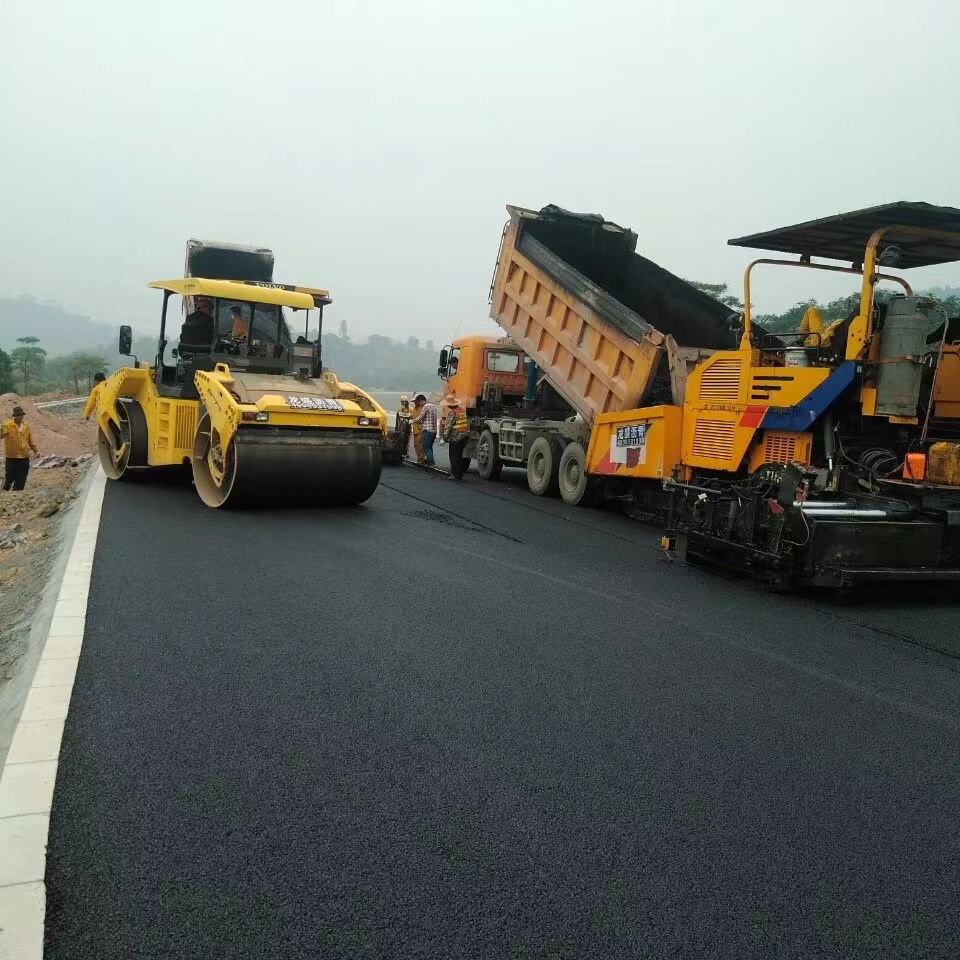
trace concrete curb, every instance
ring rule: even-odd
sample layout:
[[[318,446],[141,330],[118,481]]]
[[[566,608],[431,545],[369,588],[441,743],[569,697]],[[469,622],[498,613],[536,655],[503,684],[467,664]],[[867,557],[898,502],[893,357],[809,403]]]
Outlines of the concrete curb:
[[[38,960],[42,959],[45,910],[45,868],[49,821],[63,731],[69,707],[83,637],[88,594],[106,479],[98,466],[87,488],[76,534],[65,567],[47,637],[0,776],[0,960]]]

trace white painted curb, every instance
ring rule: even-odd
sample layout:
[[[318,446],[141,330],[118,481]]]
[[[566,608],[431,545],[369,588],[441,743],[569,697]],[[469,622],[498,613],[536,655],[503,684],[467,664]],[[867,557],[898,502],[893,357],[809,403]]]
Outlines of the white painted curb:
[[[98,465],[87,489],[76,534],[63,576],[50,628],[0,778],[0,960],[42,960],[45,911],[45,868],[49,821],[61,742],[83,639],[88,594],[106,479]]]

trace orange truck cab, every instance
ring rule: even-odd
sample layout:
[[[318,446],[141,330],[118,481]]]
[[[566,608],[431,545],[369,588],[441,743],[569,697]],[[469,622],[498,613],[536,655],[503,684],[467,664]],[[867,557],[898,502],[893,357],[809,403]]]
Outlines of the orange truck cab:
[[[527,385],[527,372],[524,352],[507,337],[473,335],[458,338],[440,351],[438,374],[445,382],[446,393],[455,395],[468,412],[479,410],[485,395],[490,400],[495,393],[502,402],[519,404],[523,399]]]

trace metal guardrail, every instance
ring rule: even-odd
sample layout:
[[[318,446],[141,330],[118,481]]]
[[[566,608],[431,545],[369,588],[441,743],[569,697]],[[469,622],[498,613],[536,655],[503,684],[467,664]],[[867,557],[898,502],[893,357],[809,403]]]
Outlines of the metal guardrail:
[[[87,397],[83,397],[73,398],[64,400],[52,401],[48,401],[35,404],[38,409],[41,409],[63,405],[86,403]]]

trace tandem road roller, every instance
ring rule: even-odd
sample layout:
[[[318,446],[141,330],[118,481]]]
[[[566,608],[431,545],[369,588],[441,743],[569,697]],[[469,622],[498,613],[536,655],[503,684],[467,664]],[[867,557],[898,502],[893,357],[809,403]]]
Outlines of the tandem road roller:
[[[305,505],[364,502],[374,493],[380,480],[385,412],[367,393],[321,370],[319,340],[308,340],[310,312],[331,302],[327,291],[262,281],[237,281],[191,277],[149,283],[163,294],[158,350],[154,363],[138,362],[113,372],[99,390],[96,409],[101,464],[108,477],[117,481],[151,468],[190,466],[196,491],[209,507],[296,502]],[[178,294],[193,310],[184,317],[178,346],[168,351],[167,318],[170,299]],[[303,335],[292,337],[284,311],[303,312]],[[120,354],[131,356],[132,328],[123,326],[120,333]]]

